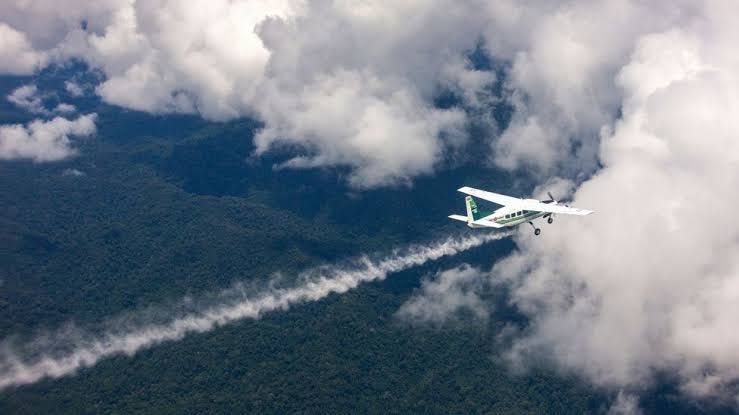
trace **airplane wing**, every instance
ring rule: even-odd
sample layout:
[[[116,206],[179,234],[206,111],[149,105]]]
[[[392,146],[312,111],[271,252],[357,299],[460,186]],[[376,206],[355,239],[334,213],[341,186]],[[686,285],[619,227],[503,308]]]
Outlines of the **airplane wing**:
[[[563,214],[580,215],[582,216],[591,214],[594,211],[571,207],[558,204],[548,204],[533,200],[522,200],[521,208],[527,210],[551,213]]]
[[[514,205],[519,205],[525,201],[522,199],[495,193],[481,190],[469,187],[462,187],[457,191],[473,196],[478,197],[485,200],[501,205],[505,206]]]
[[[594,212],[589,210],[570,207],[559,204],[547,203],[543,203],[533,199],[522,199],[468,187],[462,187],[457,191],[473,196],[504,206],[516,206],[526,210],[560,214],[587,215]]]

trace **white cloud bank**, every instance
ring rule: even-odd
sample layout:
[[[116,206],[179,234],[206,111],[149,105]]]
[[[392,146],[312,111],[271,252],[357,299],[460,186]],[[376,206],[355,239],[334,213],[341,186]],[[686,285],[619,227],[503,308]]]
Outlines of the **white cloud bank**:
[[[79,116],[76,120],[69,120],[58,116],[50,121],[36,120],[24,126],[19,124],[7,125],[0,125],[0,159],[8,160],[19,159],[28,159],[38,162],[58,161],[75,155],[76,151],[72,144],[71,136],[84,137],[90,136],[96,132],[95,120],[96,113]]]
[[[591,172],[596,167],[599,127],[612,122],[624,98],[613,80],[642,36],[689,25],[707,9],[730,1],[710,1],[697,6],[694,1],[537,1],[523,3],[515,0],[419,1],[218,0],[189,2],[116,0],[91,2],[75,0],[62,9],[50,0],[8,1],[0,6],[6,53],[17,65],[0,71],[29,73],[46,64],[80,58],[107,76],[95,91],[108,103],[155,113],[196,113],[215,121],[248,115],[262,119],[267,127],[257,136],[257,154],[287,143],[304,148],[304,154],[284,164],[288,167],[350,166],[349,183],[358,188],[407,183],[417,176],[432,173],[450,153],[467,143],[465,128],[471,114],[458,108],[442,110],[433,106],[433,97],[442,87],[456,91],[469,107],[494,105],[486,89],[496,78],[492,72],[472,69],[465,56],[483,40],[486,50],[497,60],[511,63],[507,84],[516,110],[509,128],[493,141],[494,163],[508,169],[524,168],[541,174]],[[474,116],[489,121],[488,111],[474,111]]]
[[[189,333],[206,332],[228,323],[248,318],[257,319],[269,312],[288,309],[297,304],[320,300],[334,293],[340,294],[355,288],[362,283],[386,279],[388,275],[446,256],[455,254],[510,235],[510,233],[479,233],[461,238],[451,238],[426,245],[419,245],[396,251],[385,257],[377,259],[362,257],[345,266],[322,266],[302,272],[295,286],[287,288],[271,288],[265,291],[255,293],[240,286],[227,290],[219,295],[215,304],[199,308],[183,315],[173,312],[162,311],[157,314],[165,314],[163,323],[151,323],[151,311],[147,310],[122,319],[112,320],[110,325],[115,327],[104,333],[87,333],[79,330],[67,328],[53,334],[41,336],[37,340],[19,347],[7,342],[0,345],[0,390],[11,386],[33,383],[45,377],[59,377],[73,374],[80,368],[92,366],[102,359],[118,354],[132,355],[141,350],[166,341],[179,340]],[[142,324],[131,324],[126,321],[143,321]]]
[[[484,276],[492,284],[506,282],[512,289],[512,302],[530,318],[530,325],[518,338],[509,354],[511,361],[525,366],[531,357],[545,356],[564,370],[580,374],[599,386],[636,391],[651,384],[657,371],[675,374],[684,391],[694,396],[739,397],[739,335],[735,329],[739,312],[739,224],[732,209],[739,201],[739,60],[729,52],[739,35],[733,16],[739,15],[738,3],[713,1],[695,5],[694,16],[682,26],[640,36],[612,79],[620,97],[620,119],[600,126],[598,156],[602,169],[575,190],[573,205],[594,209],[596,214],[583,218],[556,217],[554,226],[544,228],[540,238],[523,231],[517,238],[519,249]]]
[[[306,149],[302,155],[283,164],[288,167],[350,166],[349,183],[358,188],[407,183],[417,175],[432,173],[448,151],[453,151],[465,142],[466,113],[458,109],[440,110],[431,105],[434,92],[441,85],[460,91],[473,102],[480,96],[476,92],[495,79],[491,73],[471,70],[463,55],[478,43],[484,22],[474,2],[467,5],[451,1],[393,3],[381,1],[355,2],[228,0],[178,2],[113,0],[60,8],[52,1],[37,0],[28,2],[8,2],[0,6],[0,15],[9,29],[26,40],[12,51],[30,49],[41,57],[23,67],[28,74],[44,63],[79,58],[104,72],[107,78],[95,90],[107,103],[154,113],[197,113],[208,119],[223,120],[246,115],[261,118],[267,127],[256,137],[258,154],[285,143]]]
[[[517,346],[516,353],[545,352],[562,366],[585,374],[598,384],[622,386],[648,383],[654,370],[677,370],[687,391],[701,395],[720,391],[739,378],[739,337],[734,329],[739,308],[739,223],[731,210],[739,198],[739,61],[725,53],[739,34],[730,16],[738,15],[739,6],[710,2],[703,16],[687,26],[641,37],[628,63],[620,69],[615,79],[624,97],[621,120],[603,128],[600,159],[605,167],[576,190],[574,204],[595,209],[597,213],[583,220],[558,220],[558,226],[542,238],[520,237],[521,251],[496,266],[495,273],[508,279],[516,287],[514,300],[533,320],[532,330]]]

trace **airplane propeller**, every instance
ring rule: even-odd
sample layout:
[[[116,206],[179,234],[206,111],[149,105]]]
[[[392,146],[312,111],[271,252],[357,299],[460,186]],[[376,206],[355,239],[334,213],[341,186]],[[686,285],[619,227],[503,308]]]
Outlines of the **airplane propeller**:
[[[549,198],[549,200],[543,200],[540,202],[545,203],[554,203],[561,204],[564,206],[569,207],[569,200],[565,201],[560,200],[556,200],[551,193],[548,190],[547,194]]]
[[[557,204],[558,203],[557,199],[556,201],[551,193],[552,192],[547,191],[547,195],[549,196],[549,200],[544,200],[540,202],[547,204],[549,203],[553,203]],[[547,213],[547,214],[543,216],[546,217],[549,224],[553,224],[554,214],[552,213]]]
[[[558,202],[556,201],[551,193],[552,192],[547,192],[548,196],[549,196],[549,200],[543,200],[540,202],[545,203],[554,203]]]

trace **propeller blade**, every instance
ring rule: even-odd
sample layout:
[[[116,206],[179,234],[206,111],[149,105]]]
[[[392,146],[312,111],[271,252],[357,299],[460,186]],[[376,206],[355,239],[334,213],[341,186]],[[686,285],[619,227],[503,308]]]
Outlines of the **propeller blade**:
[[[552,196],[551,192],[548,191],[547,193],[551,201],[555,201],[554,197]]]

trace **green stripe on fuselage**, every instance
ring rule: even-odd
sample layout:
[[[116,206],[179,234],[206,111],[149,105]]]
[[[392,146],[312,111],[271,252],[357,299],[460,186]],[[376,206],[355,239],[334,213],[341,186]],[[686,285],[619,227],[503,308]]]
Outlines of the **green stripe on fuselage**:
[[[514,218],[510,218],[506,219],[505,217],[497,219],[495,222],[499,224],[507,224],[512,222],[521,221],[528,219],[543,213],[544,212],[534,211],[529,211],[529,212],[521,216],[517,216]]]

